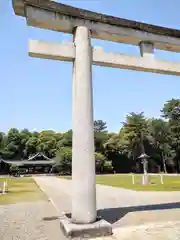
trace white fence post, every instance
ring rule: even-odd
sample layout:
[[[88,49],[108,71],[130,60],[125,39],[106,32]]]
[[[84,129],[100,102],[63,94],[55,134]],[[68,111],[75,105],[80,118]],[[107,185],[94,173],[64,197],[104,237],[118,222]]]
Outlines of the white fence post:
[[[3,189],[2,193],[5,194],[6,183],[4,181],[3,183]]]
[[[142,176],[142,185],[145,185],[145,181],[144,174]]]
[[[135,182],[135,178],[133,173],[132,175],[132,183],[134,186]]]
[[[164,184],[163,178],[163,174],[160,174],[161,185],[162,184]]]
[[[2,194],[6,194],[8,190],[8,186],[7,181],[4,181],[3,184],[2,190]]]

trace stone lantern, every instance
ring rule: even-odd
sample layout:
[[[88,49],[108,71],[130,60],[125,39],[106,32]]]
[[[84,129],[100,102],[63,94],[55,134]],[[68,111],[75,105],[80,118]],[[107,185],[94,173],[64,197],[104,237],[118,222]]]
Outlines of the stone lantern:
[[[140,159],[142,164],[143,164],[143,173],[142,180],[142,184],[145,185],[148,183],[148,160],[149,156],[145,153],[143,153],[137,158]]]

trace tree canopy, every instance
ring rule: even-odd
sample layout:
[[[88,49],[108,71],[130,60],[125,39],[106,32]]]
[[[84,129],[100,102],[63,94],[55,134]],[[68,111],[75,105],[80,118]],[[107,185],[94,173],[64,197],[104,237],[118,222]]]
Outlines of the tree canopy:
[[[142,172],[142,163],[137,159],[142,153],[146,153],[149,157],[148,162],[148,172],[157,172],[161,171],[168,172],[180,172],[180,99],[171,99],[164,104],[161,111],[162,115],[161,118],[147,118],[143,112],[138,113],[132,112],[127,115],[122,125],[117,133],[112,133],[108,132],[107,124],[102,120],[94,120],[94,127],[95,155],[97,173],[122,172],[122,173],[133,172]],[[55,167],[57,171],[61,171],[67,174],[71,174],[72,150],[72,130],[62,133],[49,130],[38,132],[31,132],[27,129],[19,130],[15,128],[11,128],[7,133],[0,132],[0,156],[4,159],[19,160],[28,158],[29,156],[38,152],[43,152],[47,157],[56,159]]]

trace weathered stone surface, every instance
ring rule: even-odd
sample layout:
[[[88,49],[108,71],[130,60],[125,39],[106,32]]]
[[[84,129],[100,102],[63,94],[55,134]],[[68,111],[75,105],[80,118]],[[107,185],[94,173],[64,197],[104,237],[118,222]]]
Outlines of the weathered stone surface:
[[[93,112],[93,97],[92,74],[92,61],[91,40],[90,31],[85,27],[77,27],[74,38],[75,52],[75,59],[74,63],[73,80],[72,109],[73,107],[72,116],[72,129],[73,133],[72,142],[73,142],[72,151],[72,222],[80,224],[85,224],[94,222],[96,219],[96,183],[95,168],[94,145],[94,135]]]
[[[106,52],[103,48],[93,48],[92,55],[92,64],[99,66],[126,69],[140,71],[157,73],[164,74],[175,75],[180,76],[180,62],[174,62],[159,60],[154,59],[146,54],[142,57],[133,56],[129,56],[124,54],[110,52]],[[31,57],[35,57],[49,59],[64,61],[68,61],[72,62],[75,58],[75,47],[73,43],[59,44],[50,43],[32,40],[29,40],[29,54]]]
[[[29,43],[29,47],[28,52],[29,50],[29,56],[39,58],[50,59],[54,60],[67,61],[74,61],[75,57],[75,51],[74,44],[72,43],[61,43],[63,44],[55,43],[57,44],[53,43],[44,42],[36,40],[30,40]]]
[[[64,216],[60,218],[60,225],[63,231],[67,237],[80,238],[80,239],[87,238],[98,237],[103,236],[107,236],[112,235],[112,228],[111,224],[106,221],[102,219],[97,220],[96,222],[87,224],[76,224],[72,223],[70,218],[65,214],[64,215]]]
[[[27,0],[13,0],[14,11],[18,15],[25,16],[27,20],[27,24],[35,27],[68,33],[73,34],[74,30],[77,26],[85,26],[91,30],[92,37],[98,39],[107,40],[129,44],[138,45],[142,41],[149,41],[154,43],[154,48],[156,48],[169,51],[180,52],[180,30],[171,29],[147,24],[142,23],[124,19],[118,18],[112,16],[108,16],[94,12],[76,8],[62,4],[46,0],[47,1]]]
[[[144,23],[126,19],[121,18],[107,15],[100,13],[78,8],[77,8],[57,2],[53,1],[43,0],[13,0],[13,4],[14,8],[16,14],[23,16],[25,16],[25,12],[24,9],[28,6],[32,6],[41,8],[47,10],[56,12],[61,14],[92,21],[96,21],[112,25],[131,28],[137,30],[141,30],[146,32],[158,34],[163,35],[180,38],[180,30],[173,29]]]
[[[141,42],[139,48],[140,46],[140,53],[142,57],[144,57],[153,58],[154,56],[154,47],[153,43],[145,42]]]

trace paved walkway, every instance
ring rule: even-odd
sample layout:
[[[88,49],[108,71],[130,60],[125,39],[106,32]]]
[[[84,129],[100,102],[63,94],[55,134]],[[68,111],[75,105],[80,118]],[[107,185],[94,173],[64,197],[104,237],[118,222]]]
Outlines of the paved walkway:
[[[148,224],[156,222],[156,224],[167,224],[167,221],[173,222],[177,222],[178,227],[180,219],[180,192],[139,192],[118,188],[108,187],[110,186],[97,185],[97,202],[98,214],[102,216],[105,219],[113,224],[114,231],[118,233],[118,235],[123,231],[127,232],[131,232],[129,227],[139,226],[143,224]],[[57,210],[59,215],[61,215],[63,211],[71,211],[71,180],[59,179],[55,177],[34,177],[37,183],[46,193],[53,201]],[[159,227],[160,231],[161,232],[163,228]],[[142,232],[141,229],[136,231]],[[147,229],[155,229],[150,227]],[[130,238],[122,238],[125,239],[132,239]],[[126,231],[123,229],[129,229]]]

